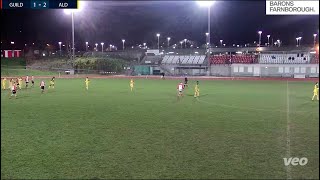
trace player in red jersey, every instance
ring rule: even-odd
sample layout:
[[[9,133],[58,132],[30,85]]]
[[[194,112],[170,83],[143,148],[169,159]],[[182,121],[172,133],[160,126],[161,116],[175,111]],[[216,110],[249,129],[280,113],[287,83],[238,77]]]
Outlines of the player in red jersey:
[[[42,80],[40,84],[41,92],[42,93],[44,93],[45,86],[45,82]]]
[[[181,82],[177,85],[178,97],[183,96],[184,84]]]
[[[34,87],[34,76],[32,74],[31,78],[32,86],[30,87]]]
[[[16,83],[13,82],[10,88],[11,88],[11,93],[12,91],[11,97],[14,96],[15,96],[16,99],[17,93],[16,95],[17,90],[17,86]]]
[[[29,76],[27,75],[25,79],[26,87],[27,88],[28,88],[29,80]]]

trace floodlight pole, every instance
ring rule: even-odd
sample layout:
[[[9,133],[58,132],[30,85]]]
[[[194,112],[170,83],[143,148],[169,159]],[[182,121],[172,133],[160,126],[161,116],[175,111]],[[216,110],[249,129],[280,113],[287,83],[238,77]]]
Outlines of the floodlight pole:
[[[301,41],[302,37],[299,37],[299,44],[297,45],[301,46]]]
[[[75,55],[75,51],[74,36],[74,13],[72,10],[71,14],[72,20],[72,60],[74,60]]]
[[[210,32],[211,34],[210,29],[210,9],[211,9],[209,5],[208,8],[208,46],[207,44],[208,51],[207,49],[208,56],[207,54],[208,58],[208,60],[207,64],[208,62],[207,66],[209,67],[207,67],[209,71],[208,71],[209,73],[209,77],[211,74],[211,69],[210,64],[211,66],[210,61],[210,34],[211,36]]]
[[[313,34],[314,40],[313,48],[314,47],[316,46],[316,40],[317,34]]]
[[[158,48],[160,51],[160,47],[159,40],[160,34],[158,32],[156,35],[158,39]]]
[[[61,44],[62,46],[62,42],[58,42],[59,46],[60,53],[60,57],[62,53]]]
[[[262,31],[258,31],[259,37],[259,45],[258,45],[260,48],[261,44],[261,37]]]

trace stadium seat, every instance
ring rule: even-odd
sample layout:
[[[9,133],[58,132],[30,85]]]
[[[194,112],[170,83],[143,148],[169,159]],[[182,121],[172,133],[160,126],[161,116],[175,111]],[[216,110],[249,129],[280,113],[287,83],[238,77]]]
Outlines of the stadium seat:
[[[183,64],[194,65],[203,64],[204,60],[205,60],[206,56],[202,55],[201,56],[197,55],[189,55],[185,56],[181,55],[165,55],[162,60],[161,63],[164,64]]]
[[[210,57],[210,60],[211,64],[225,64],[232,63],[245,64],[249,64],[256,63],[257,62],[255,56],[253,55],[245,54],[243,55],[215,55]]]
[[[259,63],[264,64],[305,64],[310,62],[309,59],[309,55],[306,53],[300,53],[292,54],[294,53],[286,54],[280,53],[282,54],[260,54],[259,59]]]

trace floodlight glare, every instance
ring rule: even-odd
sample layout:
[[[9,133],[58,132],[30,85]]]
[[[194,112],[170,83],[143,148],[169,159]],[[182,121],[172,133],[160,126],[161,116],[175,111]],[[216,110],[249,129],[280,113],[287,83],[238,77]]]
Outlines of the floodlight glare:
[[[205,7],[209,7],[213,5],[215,1],[197,1],[198,5],[201,6]]]
[[[84,7],[84,1],[78,1],[78,6],[77,4],[78,8],[76,9],[64,9],[64,13],[67,14],[67,15],[72,13],[81,11]]]

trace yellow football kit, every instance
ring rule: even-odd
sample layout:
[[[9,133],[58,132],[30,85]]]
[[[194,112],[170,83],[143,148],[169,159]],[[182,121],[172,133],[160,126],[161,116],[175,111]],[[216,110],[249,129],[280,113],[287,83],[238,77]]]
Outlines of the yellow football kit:
[[[317,83],[314,87],[312,100],[314,100],[315,96],[317,99],[318,101],[319,99],[319,95],[318,97],[319,92],[318,94],[319,88]]]
[[[54,90],[54,87],[55,83],[53,79],[49,81],[51,82],[50,83],[49,88],[51,88],[51,86]]]
[[[131,78],[130,83],[130,88],[132,92],[134,87],[134,82]]]
[[[7,79],[5,77],[2,81],[2,88],[5,89],[6,89],[6,83]]]
[[[88,90],[88,88],[90,80],[87,78],[85,80],[86,89]]]
[[[199,86],[197,83],[195,86],[194,92],[195,90],[194,95],[194,97],[199,97],[200,89],[199,90]]]

